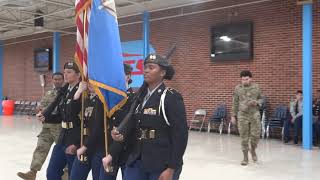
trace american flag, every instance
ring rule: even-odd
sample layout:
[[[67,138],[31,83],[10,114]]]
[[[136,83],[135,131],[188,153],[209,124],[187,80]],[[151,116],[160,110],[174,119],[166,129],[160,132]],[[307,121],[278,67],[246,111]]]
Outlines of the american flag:
[[[76,0],[75,3],[76,16],[77,36],[76,50],[75,55],[75,59],[84,78],[87,79],[88,69],[87,71],[88,47],[88,30],[90,21],[91,5],[91,0]]]

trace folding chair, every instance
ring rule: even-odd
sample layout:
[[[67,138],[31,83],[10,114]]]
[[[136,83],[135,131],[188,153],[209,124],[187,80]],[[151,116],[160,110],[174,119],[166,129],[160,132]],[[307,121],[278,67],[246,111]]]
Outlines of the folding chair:
[[[206,116],[206,110],[204,109],[197,109],[194,113],[193,117],[191,121],[189,121],[189,130],[191,130],[195,125],[193,124],[198,124],[198,126],[201,122],[201,125],[199,129],[199,131],[201,131],[203,127]]]
[[[289,111],[287,106],[283,105],[280,105],[276,107],[275,111],[272,116],[268,119],[268,123],[266,131],[267,138],[271,137],[270,136],[270,133],[271,129],[276,128],[282,129],[281,130],[281,136],[283,140],[284,134],[284,126],[283,128],[284,120],[289,117],[288,116]]]
[[[219,127],[218,131],[221,135],[222,134],[224,122],[226,120],[227,110],[226,105],[219,105],[215,110],[212,116],[209,120],[208,127],[208,132],[210,132],[211,128],[211,124],[216,125],[214,124],[219,124]]]
[[[261,123],[261,128],[262,130],[261,135],[263,139],[266,137],[266,131],[267,121],[266,114],[267,104],[267,100],[265,96],[263,96],[262,99],[263,99],[262,106],[260,107]]]
[[[31,102],[29,101],[25,101],[22,107],[20,112],[22,113],[20,114],[27,115],[29,108],[30,110],[30,106]]]
[[[23,109],[24,103],[24,101],[22,100],[20,101],[16,101],[15,104],[15,114],[20,114],[22,109]]]
[[[17,110],[18,110],[21,102],[19,101],[15,101],[14,114],[17,114]]]
[[[34,101],[30,103],[30,107],[27,112],[29,116],[30,115],[35,115],[36,113],[37,102],[35,101]]]

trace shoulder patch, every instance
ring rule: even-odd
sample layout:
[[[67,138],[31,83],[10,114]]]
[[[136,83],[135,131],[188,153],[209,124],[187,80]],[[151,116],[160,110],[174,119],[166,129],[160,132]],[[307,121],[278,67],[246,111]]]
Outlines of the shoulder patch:
[[[54,94],[54,90],[49,90],[48,89],[47,94],[52,95],[50,94]]]
[[[254,83],[253,86],[254,88],[258,88],[259,90],[259,85]]]
[[[173,94],[177,92],[175,89],[168,87],[168,91]]]
[[[172,94],[182,94],[180,92],[173,88],[169,87],[168,86],[168,91]]]
[[[238,89],[242,87],[242,86],[243,85],[239,84],[234,88],[237,89]]]

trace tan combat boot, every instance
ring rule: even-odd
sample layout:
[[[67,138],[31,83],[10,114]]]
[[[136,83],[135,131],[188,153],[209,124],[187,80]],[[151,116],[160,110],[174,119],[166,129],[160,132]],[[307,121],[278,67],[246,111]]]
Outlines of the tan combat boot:
[[[256,153],[255,148],[252,148],[250,152],[251,152],[251,154],[253,162],[257,162],[258,160],[257,154]]]
[[[65,172],[64,173],[62,177],[61,176],[62,180],[68,180],[69,176],[68,173],[68,169],[66,168],[65,167],[63,171]]]
[[[248,165],[248,151],[243,151],[244,158],[241,162],[241,165],[244,166]]]
[[[19,172],[16,174],[21,178],[25,180],[35,180],[36,178],[37,171],[35,170],[31,170],[25,173]]]

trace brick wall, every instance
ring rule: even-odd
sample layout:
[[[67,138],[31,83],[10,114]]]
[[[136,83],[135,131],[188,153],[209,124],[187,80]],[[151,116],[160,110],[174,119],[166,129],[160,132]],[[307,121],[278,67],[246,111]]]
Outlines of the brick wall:
[[[270,112],[278,104],[288,104],[288,102],[297,89],[302,89],[302,36],[301,19],[302,7],[287,1],[281,1],[276,1],[221,10],[157,21],[151,22],[151,42],[156,48],[158,52],[164,54],[168,48],[173,43],[177,43],[177,50],[172,59],[172,63],[176,70],[176,75],[173,81],[168,84],[179,90],[184,96],[185,102],[188,112],[188,118],[190,119],[195,109],[200,108],[206,108],[211,116],[213,108],[222,103],[227,104],[229,111],[231,105],[232,95],[235,85],[240,81],[239,74],[241,70],[248,69],[253,72],[255,82],[259,83],[263,92],[267,96]],[[210,61],[210,27],[217,24],[241,21],[252,21],[254,24],[254,59],[250,61],[214,62]],[[320,89],[320,55],[319,46],[320,42],[319,35],[320,28],[319,13],[320,2],[318,1],[314,6],[314,38],[313,45],[314,89]],[[141,32],[141,24],[125,26],[121,28],[121,35],[124,40],[134,39],[140,36]],[[210,6],[217,8],[231,4],[208,3],[207,8]],[[232,4],[239,4],[238,0]],[[168,14],[172,13],[172,10],[165,13]],[[206,8],[198,6],[197,8]],[[158,14],[156,16],[162,16]]]
[[[39,100],[41,97],[42,89],[40,85],[40,79],[39,74],[46,74],[46,91],[52,87],[51,80],[52,72],[42,73],[36,72],[34,69],[34,48],[52,48],[52,39],[49,34],[43,34],[41,35],[20,39],[17,41],[31,39],[35,37],[39,38],[46,37],[50,37],[44,39],[23,43],[9,45],[4,47],[4,64],[3,77],[4,85],[3,94],[11,99],[22,100]],[[75,36],[63,36],[61,40],[61,48],[60,52],[61,69],[67,60],[72,60],[74,52],[74,42]],[[15,40],[11,40],[4,43],[10,43]]]
[[[219,1],[185,8],[184,12],[200,9],[202,10],[216,8],[216,10],[193,15],[155,21],[151,21],[151,42],[160,54],[164,54],[173,42],[177,44],[177,50],[172,58],[172,63],[176,70],[176,77],[168,84],[181,92],[184,97],[189,120],[196,108],[206,108],[211,116],[214,107],[221,103],[226,103],[230,110],[233,89],[240,80],[239,75],[241,70],[248,69],[253,72],[255,82],[259,83],[263,92],[267,96],[271,110],[278,104],[287,104],[290,98],[296,90],[302,88],[302,38],[301,19],[302,7],[288,1],[278,0],[264,3],[227,8],[218,10],[218,8],[241,3],[234,0],[227,3]],[[51,47],[52,39],[48,39],[13,45],[5,46],[4,77],[4,94],[14,99],[38,99],[41,92],[38,74],[33,71],[33,47]],[[212,62],[210,58],[210,27],[216,24],[251,20],[254,24],[254,59],[250,61],[216,62]],[[314,89],[320,89],[320,4],[318,0],[314,5],[313,65],[314,69],[313,77]],[[142,33],[142,23],[138,24],[126,25],[120,27],[122,41],[141,39]],[[75,36],[63,36],[61,47],[61,64],[73,57]],[[153,19],[176,13],[178,9],[150,14]],[[120,24],[137,20],[141,20],[141,17],[133,17],[126,19],[120,19]],[[242,4],[253,0],[241,0]]]

